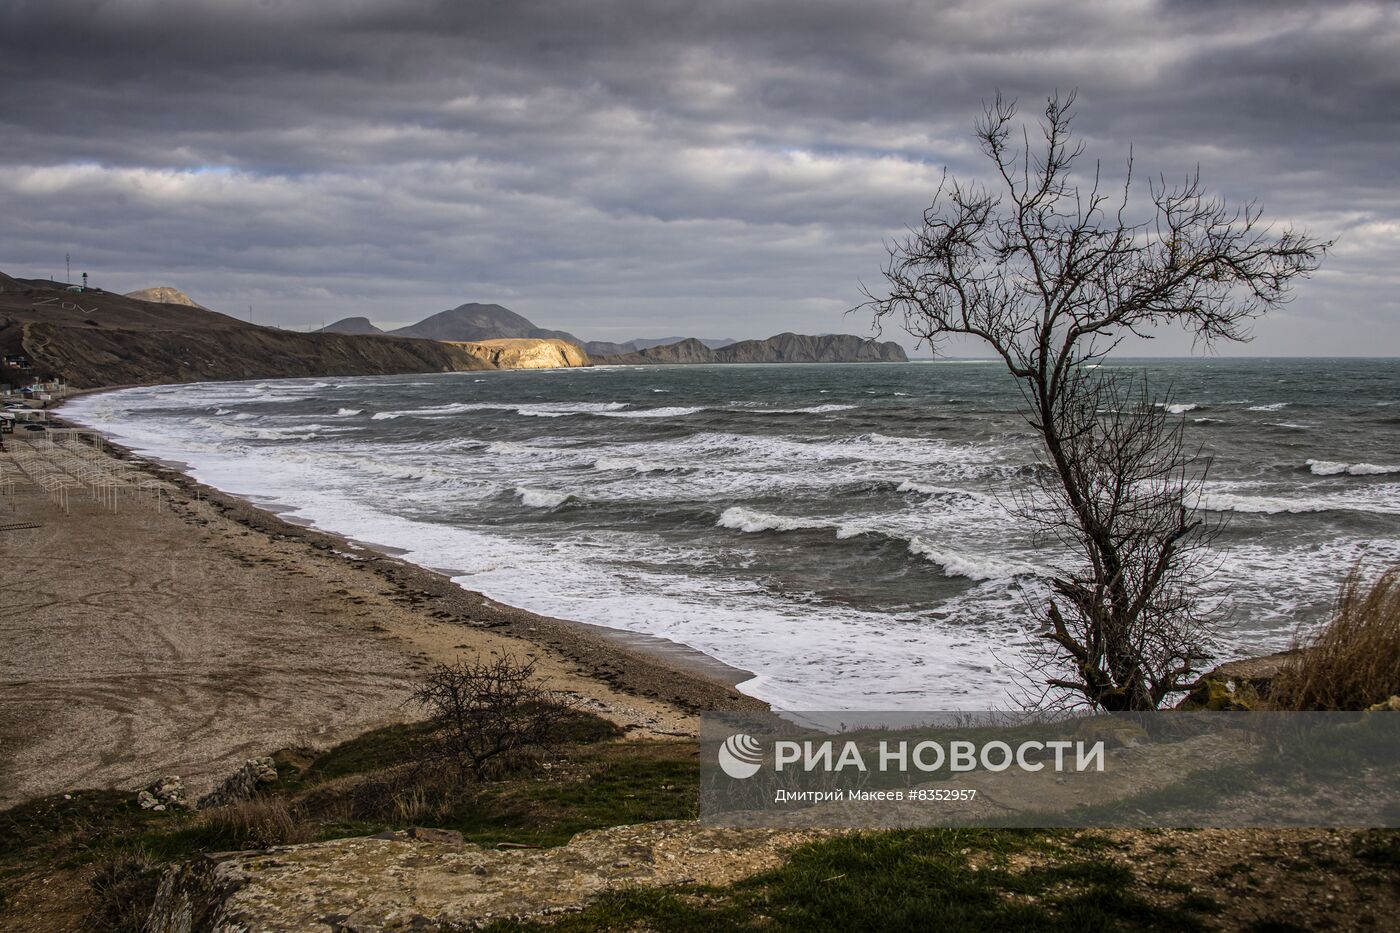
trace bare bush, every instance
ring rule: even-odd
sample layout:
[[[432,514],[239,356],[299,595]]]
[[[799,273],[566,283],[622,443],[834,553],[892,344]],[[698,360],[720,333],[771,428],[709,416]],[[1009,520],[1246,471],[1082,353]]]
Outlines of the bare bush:
[[[461,782],[491,779],[535,762],[543,751],[557,744],[575,704],[556,698],[535,680],[536,659],[522,661],[506,653],[488,660],[477,659],[437,665],[414,694],[414,699],[424,706],[434,727],[431,739],[420,746],[418,754],[420,765],[449,768]]]
[[[1081,174],[1076,165],[1084,149],[1070,134],[1072,98],[1049,98],[1034,146],[1029,128],[1013,132],[1015,105],[998,96],[976,128],[992,172],[994,188],[945,178],[918,229],[890,247],[884,295],[865,292],[877,324],[892,319],[935,350],[953,336],[985,341],[1015,378],[1026,404],[1026,420],[1044,445],[1054,528],[1083,562],[1057,575],[1045,614],[1048,655],[1036,667],[1047,673],[1045,703],[1082,702],[1109,710],[1150,710],[1192,681],[1210,634],[1208,621],[1195,611],[1197,558],[1208,529],[1192,511],[1205,467],[1182,446],[1179,426],[1157,410],[1145,388],[1136,393],[1088,368],[1130,336],[1149,336],[1162,324],[1182,327],[1206,344],[1247,339],[1248,321],[1287,300],[1294,280],[1315,270],[1329,245],[1291,230],[1271,231],[1255,203],[1234,209],[1207,193],[1195,174],[1172,186],[1163,179],[1149,184],[1145,209],[1134,208],[1131,156],[1120,196],[1104,192],[1098,166]]]
[[[1392,567],[1368,583],[1359,566],[1353,568],[1341,587],[1331,620],[1311,636],[1299,640],[1300,650],[1286,661],[1270,686],[1269,705],[1290,710],[1360,710],[1400,694],[1400,566]]]

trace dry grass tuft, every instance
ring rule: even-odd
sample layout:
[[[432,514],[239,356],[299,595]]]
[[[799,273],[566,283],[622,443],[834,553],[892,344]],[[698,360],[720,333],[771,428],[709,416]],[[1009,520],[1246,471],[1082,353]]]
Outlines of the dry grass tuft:
[[[90,881],[92,900],[90,911],[85,920],[88,929],[111,931],[115,933],[142,933],[146,928],[146,920],[154,901],[163,865],[142,847],[116,853],[100,862]]]
[[[343,822],[366,821],[405,825],[439,820],[451,813],[463,790],[457,775],[444,768],[419,768],[411,763],[360,775],[351,775],[325,781],[314,788],[302,798],[302,805],[313,818]]]
[[[202,811],[201,815],[204,828],[215,837],[233,841],[240,847],[257,849],[308,842],[314,838],[314,828],[300,817],[283,800],[262,798]]]
[[[1354,568],[1342,585],[1332,619],[1315,634],[1300,641],[1304,650],[1285,664],[1271,685],[1270,704],[1277,708],[1291,710],[1363,710],[1400,692],[1400,566],[1394,566],[1367,584],[1359,567]]]

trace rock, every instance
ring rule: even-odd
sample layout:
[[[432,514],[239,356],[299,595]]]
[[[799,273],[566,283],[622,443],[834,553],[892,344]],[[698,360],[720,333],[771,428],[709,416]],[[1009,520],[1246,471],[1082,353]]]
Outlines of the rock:
[[[1202,675],[1176,708],[1183,710],[1244,710],[1260,708],[1269,695],[1273,681],[1284,667],[1306,649],[1291,649],[1273,654],[1227,662]]]
[[[471,844],[447,845],[418,838],[387,839],[357,838],[274,848],[266,852],[214,854],[168,870],[162,878],[147,928],[155,933],[259,931],[269,933],[325,929],[376,931],[473,928],[508,918],[540,918],[585,906],[593,897],[613,889],[677,884],[696,879],[721,886],[781,865],[788,849],[830,833],[809,831],[711,828],[671,821],[580,833],[568,845],[550,849],[490,850]]]
[[[158,286],[127,293],[124,297],[145,301],[168,304],[174,304],[204,310],[208,310],[181,291],[171,286]]]
[[[1243,702],[1229,683],[1205,675],[1196,682],[1188,693],[1177,705],[1177,710],[1190,711],[1239,711],[1251,709],[1249,705]]]
[[[1400,695],[1393,695],[1386,700],[1368,707],[1368,711],[1376,712],[1383,711],[1400,711]]]
[[[1243,687],[1249,687],[1261,695],[1266,694],[1273,680],[1286,665],[1303,653],[1306,649],[1291,649],[1282,652],[1256,657],[1237,660],[1224,663],[1204,675],[1204,678],[1225,682],[1237,690]]]
[[[559,339],[503,338],[471,342],[449,342],[453,346],[458,347],[499,369],[542,369],[591,366],[591,361],[579,346]]]
[[[198,809],[223,806],[248,800],[255,796],[262,785],[274,783],[279,779],[277,768],[272,758],[264,756],[250,759],[212,791],[199,798],[197,804]]]
[[[139,791],[137,795],[138,805],[143,809],[161,812],[170,809],[189,807],[181,778],[177,776],[167,776]]]
[[[411,838],[440,844],[459,845],[464,844],[464,837],[460,831],[415,826],[409,829],[408,834]]]

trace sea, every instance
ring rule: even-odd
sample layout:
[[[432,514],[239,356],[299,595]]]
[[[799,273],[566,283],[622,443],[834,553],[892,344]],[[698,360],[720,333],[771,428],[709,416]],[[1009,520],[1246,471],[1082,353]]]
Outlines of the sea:
[[[1010,708],[1036,688],[1022,675],[1038,629],[1049,575],[1069,559],[1008,507],[1038,454],[1015,385],[996,361],[950,360],[901,364],[660,366],[213,383],[135,388],[78,398],[63,413],[151,457],[177,462],[205,483],[363,543],[389,548],[496,600],[539,613],[669,639],[752,674],[739,688],[786,710]],[[1400,361],[1345,359],[1113,360],[1102,367],[1142,372],[1212,463],[1202,505],[1226,523],[1214,545],[1211,614],[1219,625],[1219,659],[1277,651],[1326,618],[1340,582],[1355,564],[1376,568],[1400,561]]]

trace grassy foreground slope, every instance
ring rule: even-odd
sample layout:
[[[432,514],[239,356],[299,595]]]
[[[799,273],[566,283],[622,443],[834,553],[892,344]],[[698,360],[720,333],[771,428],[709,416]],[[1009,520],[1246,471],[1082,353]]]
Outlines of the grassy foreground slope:
[[[491,929],[708,931],[718,929],[1203,930],[1381,929],[1400,903],[1400,848],[1394,833],[1323,830],[1059,831],[948,829],[834,834],[799,847],[779,866],[731,884],[713,884],[700,877],[676,887],[615,889],[573,913],[533,922],[498,921]],[[0,927],[17,930],[140,930],[164,866],[210,852],[257,848],[430,825],[459,831],[466,841],[488,848],[562,845],[577,832],[620,824],[694,818],[698,765],[691,742],[631,739],[606,720],[578,713],[546,770],[525,769],[485,783],[454,789],[419,783],[403,767],[424,734],[421,724],[377,730],[318,754],[285,751],[277,757],[282,778],[266,796],[246,804],[197,813],[141,811],[130,793],[84,792],[45,798],[0,814]]]

